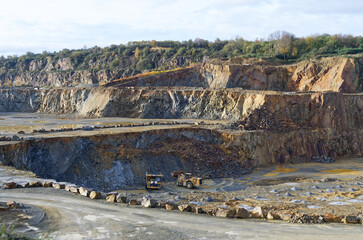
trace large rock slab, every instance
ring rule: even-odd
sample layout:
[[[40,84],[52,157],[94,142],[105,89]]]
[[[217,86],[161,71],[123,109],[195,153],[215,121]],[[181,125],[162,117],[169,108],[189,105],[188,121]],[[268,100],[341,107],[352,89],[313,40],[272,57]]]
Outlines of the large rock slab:
[[[144,197],[143,196],[142,201],[141,203],[142,207],[149,208],[153,208],[157,206],[157,201],[153,199]]]
[[[89,198],[92,199],[101,199],[102,197],[100,192],[96,191],[91,191],[89,195]]]
[[[215,214],[216,217],[218,217],[233,218],[235,216],[236,212],[237,211],[233,209],[223,208],[218,208]]]

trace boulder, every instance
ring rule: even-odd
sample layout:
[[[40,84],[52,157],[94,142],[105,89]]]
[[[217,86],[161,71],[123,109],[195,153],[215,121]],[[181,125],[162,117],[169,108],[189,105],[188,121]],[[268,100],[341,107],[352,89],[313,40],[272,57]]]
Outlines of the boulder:
[[[336,223],[341,222],[342,219],[341,216],[339,216],[332,214],[326,214],[324,215],[323,216],[323,220],[326,222],[332,222]]]
[[[56,182],[52,184],[53,188],[58,189],[65,189],[65,183],[60,183]]]
[[[21,183],[17,183],[17,187],[20,188],[25,188],[29,187],[29,182],[19,182]]]
[[[292,217],[292,214],[288,213],[283,213],[279,214],[280,219],[284,221],[290,221]]]
[[[16,208],[20,207],[20,205],[14,201],[10,201],[6,202],[6,204],[8,208]]]
[[[20,141],[20,137],[16,136],[18,135],[13,135],[12,137],[12,141]]]
[[[178,207],[176,204],[169,202],[165,204],[165,209],[171,211],[171,210],[175,210],[179,208]]]
[[[203,212],[202,208],[198,207],[193,207],[192,210],[193,213],[199,214],[203,213]]]
[[[41,183],[42,187],[52,187],[53,182],[43,182]]]
[[[29,187],[40,187],[41,186],[41,182],[39,181],[32,181],[34,182],[29,182]]]
[[[267,210],[264,208],[260,206],[256,206],[253,210],[252,213],[252,217],[255,218],[265,218],[267,215]]]
[[[116,198],[116,202],[121,203],[127,203],[127,196],[125,194],[121,193],[120,193],[118,194],[117,194]]]
[[[206,214],[211,216],[214,215],[216,210],[212,209],[206,209],[204,210]]]
[[[108,192],[107,194],[106,192],[106,197],[110,196],[111,195],[115,195],[116,197],[118,193],[116,192]]]
[[[139,201],[138,203],[137,199],[130,199],[129,204],[130,205],[139,205]]]
[[[7,182],[9,183],[4,183],[3,186],[5,189],[13,189],[17,187],[17,184],[14,182]]]
[[[181,204],[183,205],[179,205],[178,208],[180,211],[185,212],[183,211],[187,212],[191,212],[192,210],[192,209],[191,205],[187,204]]]
[[[235,216],[236,212],[234,209],[222,208],[218,208],[217,212],[216,210],[215,216],[220,217],[233,218]]]
[[[272,211],[268,212],[266,218],[269,220],[278,220],[280,219],[280,215],[278,213],[274,212],[270,212]]]
[[[110,196],[109,194],[106,198],[106,201],[109,202],[116,202],[116,195],[112,194]]]
[[[157,203],[157,207],[165,208],[165,205],[169,202],[162,200],[158,200]]]
[[[101,199],[101,193],[97,191],[91,191],[89,194],[89,198],[92,199]]]
[[[144,207],[148,208],[152,208],[156,207],[157,203],[157,201],[153,199],[144,197],[143,196],[141,204],[143,208]]]
[[[343,223],[348,224],[354,224],[359,223],[359,219],[355,216],[351,216],[352,215],[348,216],[345,216],[342,220]]]
[[[90,195],[91,190],[88,189],[83,187],[80,187],[78,190],[80,194],[81,195],[87,197],[91,196]]]
[[[244,208],[240,208],[242,207],[236,209],[236,218],[240,218],[245,219],[249,217],[250,213]]]
[[[73,186],[70,188],[70,192],[75,193],[79,193],[78,188],[77,186]]]
[[[65,190],[71,192],[71,188],[74,187],[72,188],[77,188],[75,184],[68,184],[65,186]]]

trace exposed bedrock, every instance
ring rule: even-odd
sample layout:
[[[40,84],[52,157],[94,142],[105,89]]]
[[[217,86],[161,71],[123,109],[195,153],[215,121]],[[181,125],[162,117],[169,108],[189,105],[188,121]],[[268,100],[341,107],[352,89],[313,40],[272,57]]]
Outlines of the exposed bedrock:
[[[197,87],[217,89],[236,88],[240,88],[250,90],[263,90],[286,91],[302,92],[307,91],[362,92],[363,90],[363,58],[330,57],[319,60],[303,61],[298,63],[287,65],[278,65],[278,63],[263,61],[258,61],[255,59],[231,59],[227,61],[213,60],[198,66],[171,72],[163,73],[158,75],[143,77],[128,81],[122,81],[110,82],[106,86],[122,87],[167,86],[174,86]]]
[[[255,121],[262,121],[266,118],[273,119],[277,121],[288,121],[296,127],[305,128],[327,128],[340,129],[363,128],[363,93],[354,94],[334,93],[301,93],[293,94],[287,93],[233,90],[200,90],[175,89],[111,88],[95,88],[91,89],[69,88],[59,89],[37,90],[28,89],[22,90],[0,90],[0,111],[7,112],[13,111],[64,114],[76,114],[82,117],[114,117],[147,118],[191,118],[239,121],[245,119],[251,119]]]
[[[14,86],[59,87],[74,86],[81,84],[104,84],[111,86],[124,87],[128,86],[139,87],[151,86],[155,87],[162,86],[174,86],[216,88],[220,89],[229,88],[240,88],[252,90],[300,91],[323,91],[346,92],[363,92],[363,57],[329,57],[295,63],[289,65],[252,58],[233,58],[227,61],[212,60],[193,67],[146,77],[142,77],[135,80],[131,80],[112,82],[113,80],[118,79],[124,75],[124,70],[103,70],[97,71],[89,69],[77,70],[69,58],[61,58],[55,64],[48,61],[34,60],[26,64],[17,64],[15,72],[3,74],[0,78],[0,85],[9,87]]]
[[[140,132],[124,133],[109,135],[98,135],[87,137],[75,137],[45,138],[37,140],[30,140],[12,144],[0,146],[0,161],[21,169],[29,169],[41,177],[53,178],[59,181],[68,181],[81,185],[102,190],[113,190],[121,187],[143,185],[146,172],[164,174],[167,180],[172,180],[170,172],[177,170],[189,171],[204,177],[223,177],[240,176],[255,167],[287,162],[308,162],[315,156],[363,156],[363,137],[362,130],[338,133],[329,129],[319,130],[298,130],[282,133],[266,131],[220,131],[196,128],[177,129],[152,130]]]

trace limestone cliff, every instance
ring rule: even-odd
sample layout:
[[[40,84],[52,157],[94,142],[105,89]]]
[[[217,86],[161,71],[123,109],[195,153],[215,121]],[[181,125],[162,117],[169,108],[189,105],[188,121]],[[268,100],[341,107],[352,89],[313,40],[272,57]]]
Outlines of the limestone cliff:
[[[122,82],[110,82],[107,86],[121,87],[130,86],[138,87],[147,86],[175,86],[196,87],[216,89],[237,88],[253,90],[295,91],[293,92],[318,91],[349,92],[359,92],[363,91],[363,58],[354,58],[332,57],[319,60],[298,62],[297,64],[284,65],[263,61],[247,61],[232,59],[228,61],[224,61],[214,60],[195,67],[168,73]]]
[[[254,59],[242,59],[236,58],[226,61],[212,60],[193,67],[147,77],[142,77],[133,81],[111,82],[127,74],[120,70],[92,70],[88,69],[76,70],[68,58],[61,58],[55,62],[34,60],[27,64],[19,64],[15,71],[0,76],[0,83],[4,86],[50,86],[54,87],[71,86],[76,86],[80,84],[107,84],[107,86],[124,87],[156,87],[163,86],[196,87],[216,89],[237,88],[256,90],[297,91],[297,92],[312,91],[357,92],[363,91],[363,58],[330,57],[317,60],[305,61],[288,65],[275,62],[261,61]]]
[[[95,88],[91,89],[71,88],[61,89],[35,90],[30,89],[22,90],[0,90],[0,110],[6,112],[14,111],[65,114],[76,114],[81,117],[118,117],[141,118],[179,118],[212,119],[239,121],[249,119],[249,124],[259,123],[257,128],[270,129],[269,123],[288,121],[295,128],[323,128],[346,129],[363,128],[363,94],[325,93],[302,93],[296,94],[260,91],[246,91],[234,89],[224,90],[205,90],[177,88],[169,89],[159,88],[155,89],[143,88]]]

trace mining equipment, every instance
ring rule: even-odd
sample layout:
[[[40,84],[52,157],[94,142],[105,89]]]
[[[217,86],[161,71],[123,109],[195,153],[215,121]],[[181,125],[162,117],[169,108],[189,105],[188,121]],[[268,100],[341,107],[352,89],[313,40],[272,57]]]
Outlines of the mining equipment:
[[[162,182],[162,178],[165,177],[161,174],[148,174],[147,172],[146,176],[146,180],[145,187],[147,189],[160,189],[163,183]]]
[[[202,185],[202,178],[196,177],[191,175],[193,174],[190,173],[178,172],[177,177],[177,186],[181,186],[186,187],[190,189],[197,187],[201,185]],[[173,173],[173,176],[177,175]]]

